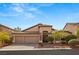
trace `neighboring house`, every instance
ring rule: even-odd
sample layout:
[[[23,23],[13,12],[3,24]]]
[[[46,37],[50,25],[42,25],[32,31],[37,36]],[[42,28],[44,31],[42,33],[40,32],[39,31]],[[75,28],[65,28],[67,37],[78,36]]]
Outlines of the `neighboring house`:
[[[45,41],[46,36],[47,38],[46,34],[49,34],[53,32],[51,31],[55,31],[54,30],[51,25],[42,24],[39,24],[35,25],[27,29],[21,31],[17,31],[6,26],[2,25],[0,25],[0,31],[3,32],[1,31],[6,32],[7,32],[11,34],[13,37],[13,42],[17,44],[23,44],[30,43],[28,44],[33,43],[39,43],[40,40]]]
[[[0,25],[0,32],[6,32],[10,34],[13,34],[11,33],[16,32],[16,30],[10,28],[1,24]]]
[[[67,23],[63,29],[64,31],[68,31],[72,33],[72,34],[76,34],[76,32],[79,27],[79,23]]]

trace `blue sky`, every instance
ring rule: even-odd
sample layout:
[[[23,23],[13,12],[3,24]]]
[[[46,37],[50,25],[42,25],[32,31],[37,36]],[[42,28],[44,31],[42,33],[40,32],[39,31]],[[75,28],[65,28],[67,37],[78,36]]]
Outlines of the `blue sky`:
[[[12,28],[14,28],[18,26],[22,28],[23,29],[27,28],[36,24],[41,23],[53,25],[53,28],[58,29],[63,29],[63,27],[64,27],[66,23],[77,22],[79,22],[79,4],[73,3],[72,4],[70,3],[71,4],[65,3],[66,4],[62,3],[57,4],[55,3],[25,3],[27,4],[23,3],[0,3],[0,24],[2,24]]]

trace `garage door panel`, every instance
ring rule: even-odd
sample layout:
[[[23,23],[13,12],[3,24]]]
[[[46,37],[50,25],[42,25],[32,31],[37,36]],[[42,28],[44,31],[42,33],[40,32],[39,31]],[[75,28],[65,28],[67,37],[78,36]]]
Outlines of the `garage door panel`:
[[[21,44],[19,43],[24,43],[24,37],[20,36],[16,36],[15,39],[15,43]]]
[[[30,37],[25,37],[24,41],[26,42],[24,43],[38,43],[39,41],[39,37],[34,37],[36,36],[32,37],[34,36]]]
[[[38,43],[40,39],[40,36],[15,36],[15,43],[20,44],[33,43]]]

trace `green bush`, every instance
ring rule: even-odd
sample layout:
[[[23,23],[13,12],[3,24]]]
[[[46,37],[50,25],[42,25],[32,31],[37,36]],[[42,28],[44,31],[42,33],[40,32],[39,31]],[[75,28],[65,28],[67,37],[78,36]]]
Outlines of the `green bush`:
[[[69,35],[67,36],[62,38],[61,40],[66,42],[67,44],[68,42],[68,41],[73,39],[77,39],[78,38],[74,35]]]
[[[2,44],[6,44],[5,43],[10,41],[10,38],[8,33],[6,32],[0,32],[0,42],[1,40]]]
[[[77,39],[72,39],[68,41],[69,46],[70,45],[74,45],[74,46],[79,44],[79,40]]]
[[[63,44],[66,42],[65,37],[69,35],[71,35],[71,33],[67,31],[59,30],[61,31],[56,31],[52,33],[53,38],[54,36],[54,40],[56,43],[56,40],[60,40]]]
[[[55,40],[60,40],[62,36],[61,33],[62,32],[57,31],[55,32],[53,32],[52,35]]]
[[[52,36],[48,36],[47,39],[48,43],[53,43],[54,38]]]

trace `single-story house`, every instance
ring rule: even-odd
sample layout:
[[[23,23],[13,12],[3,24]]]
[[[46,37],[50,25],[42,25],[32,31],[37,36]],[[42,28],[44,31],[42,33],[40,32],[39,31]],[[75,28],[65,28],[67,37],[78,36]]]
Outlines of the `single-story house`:
[[[72,33],[72,34],[76,34],[76,32],[79,28],[79,23],[67,23],[63,29],[64,31],[68,31]]]
[[[39,43],[39,41],[45,41],[44,37],[45,39],[49,33],[50,34],[53,30],[54,32],[54,30],[51,25],[41,24],[37,24],[31,27],[26,29],[19,32],[6,26],[0,24],[0,31],[3,32],[1,31],[6,32],[7,32],[12,35],[13,39],[13,43],[17,44],[21,44],[32,43]]]

